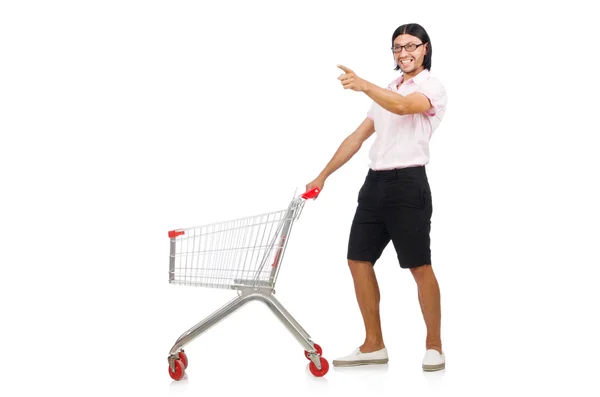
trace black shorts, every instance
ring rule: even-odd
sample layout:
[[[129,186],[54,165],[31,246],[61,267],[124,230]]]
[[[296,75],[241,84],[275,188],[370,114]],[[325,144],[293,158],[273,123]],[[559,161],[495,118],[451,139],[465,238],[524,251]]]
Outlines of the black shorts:
[[[399,263],[402,268],[412,268],[431,263],[430,236],[432,208],[431,192],[424,165],[393,170],[377,171],[370,170],[358,195],[358,204],[351,228],[348,246],[347,259],[375,263],[391,240],[396,251]]]

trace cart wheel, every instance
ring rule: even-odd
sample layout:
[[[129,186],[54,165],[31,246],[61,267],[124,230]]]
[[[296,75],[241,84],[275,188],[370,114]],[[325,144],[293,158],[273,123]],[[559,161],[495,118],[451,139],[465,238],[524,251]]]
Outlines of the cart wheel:
[[[309,367],[311,373],[316,377],[321,377],[325,375],[328,371],[329,369],[329,364],[328,362],[325,358],[321,357],[320,358],[321,367],[320,371],[311,360]]]
[[[171,366],[168,367],[169,371],[169,374],[173,380],[177,381],[182,379],[184,375],[184,371],[185,371],[184,365],[181,360],[175,360],[174,364],[175,366],[175,371],[173,372],[170,367]]]
[[[319,344],[314,343],[314,346],[316,350],[318,355],[321,356],[322,354],[322,349]],[[308,360],[309,359],[309,355],[308,351],[305,350],[305,356]]]
[[[188,360],[187,356],[183,350],[182,349],[179,353],[179,357],[182,362],[184,366],[184,369],[187,369],[188,365]]]

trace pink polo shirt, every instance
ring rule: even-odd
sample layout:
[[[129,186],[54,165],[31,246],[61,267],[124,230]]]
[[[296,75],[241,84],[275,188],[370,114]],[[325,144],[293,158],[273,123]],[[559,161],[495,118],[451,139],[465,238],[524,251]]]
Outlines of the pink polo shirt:
[[[403,75],[389,84],[388,89],[405,96],[414,92],[420,92],[429,98],[432,106],[426,113],[403,115],[393,114],[374,102],[368,112],[367,116],[374,121],[376,138],[369,152],[371,162],[369,167],[374,170],[382,170],[429,164],[429,142],[433,133],[439,125],[445,113],[447,101],[447,95],[443,84],[436,78],[431,76],[430,72],[426,69],[398,87],[403,80]]]

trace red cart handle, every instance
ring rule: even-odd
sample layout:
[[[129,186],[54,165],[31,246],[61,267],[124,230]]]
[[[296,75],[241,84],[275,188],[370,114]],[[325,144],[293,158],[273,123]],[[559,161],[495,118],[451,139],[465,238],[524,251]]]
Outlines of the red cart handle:
[[[314,199],[319,195],[320,191],[320,189],[316,187],[308,191],[301,195],[302,198],[305,199]]]

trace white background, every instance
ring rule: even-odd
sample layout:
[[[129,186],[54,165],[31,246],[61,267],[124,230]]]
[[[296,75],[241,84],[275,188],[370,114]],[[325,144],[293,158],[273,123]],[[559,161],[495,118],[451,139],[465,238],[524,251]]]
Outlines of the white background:
[[[599,88],[596,22],[587,1],[413,2],[121,1],[4,1],[0,7],[1,319],[0,395],[226,395],[469,395],[531,394],[554,391],[593,394],[598,382],[591,381],[598,364],[598,198],[597,113]],[[381,286],[384,335],[391,363],[383,368],[333,369],[321,379],[311,377],[301,347],[263,304],[250,304],[186,346],[190,362],[185,380],[173,383],[167,373],[167,353],[179,335],[232,298],[233,291],[169,286],[167,231],[285,208],[294,193],[316,177],[342,141],[364,118],[371,101],[363,94],[341,89],[339,63],[381,87],[397,76],[390,51],[392,31],[408,21],[421,23],[432,37],[433,74],[445,84],[449,97],[447,114],[432,140],[428,171],[434,202],[432,241],[433,263],[441,287],[446,370],[432,375],[421,372],[425,332],[412,276],[398,267],[391,244],[376,267]],[[319,199],[308,202],[291,238],[277,285],[277,297],[322,347],[329,362],[363,343],[364,334],[345,257],[349,227],[368,164],[369,140],[358,154],[328,180]]]

